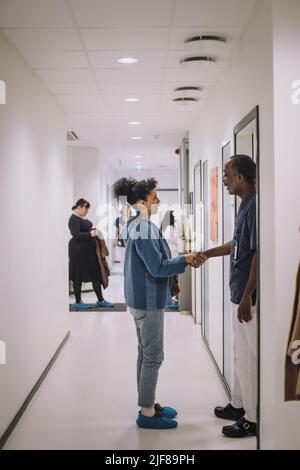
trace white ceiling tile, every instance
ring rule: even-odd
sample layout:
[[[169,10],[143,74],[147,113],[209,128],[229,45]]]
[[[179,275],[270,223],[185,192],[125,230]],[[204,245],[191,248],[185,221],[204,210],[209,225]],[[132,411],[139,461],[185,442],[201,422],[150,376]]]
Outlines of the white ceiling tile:
[[[166,82],[170,82],[175,80],[185,85],[190,85],[193,81],[193,83],[197,83],[204,86],[211,83],[216,80],[216,79],[220,73],[221,69],[217,67],[209,68],[202,68],[198,70],[197,69],[193,70],[185,69],[183,66],[178,68],[171,68],[165,69],[165,73],[164,77]]]
[[[122,94],[123,96],[127,96],[131,95],[133,96],[136,94],[156,94],[160,93],[162,85],[161,82],[155,83],[140,82],[136,83],[114,83],[106,82],[101,84],[101,91],[105,94]]]
[[[95,83],[95,79],[91,70],[85,69],[65,69],[67,70],[61,69],[37,69],[35,71],[42,80],[46,83],[61,83],[59,84],[68,83],[82,83],[86,84],[91,83]]]
[[[27,61],[33,68],[38,69],[46,68],[53,69],[84,68],[90,68],[89,63],[85,55],[85,53],[77,51],[23,51],[23,55]]]
[[[138,69],[142,67],[163,67],[166,55],[166,51],[130,51],[93,51],[88,53],[91,63],[92,67],[97,68],[107,68],[130,69]],[[131,64],[121,64],[117,60],[124,57],[128,57],[137,59],[139,63]]]
[[[63,106],[66,112],[71,113],[78,113],[82,114],[87,113],[94,113],[107,115],[107,111],[103,107],[103,97],[102,100],[102,104],[96,103],[89,104],[91,103],[84,104],[83,102],[77,103],[67,101],[64,97],[63,102]],[[60,96],[61,95],[56,95],[56,100],[58,96],[59,100]],[[67,95],[68,97],[69,99],[69,95]]]
[[[22,28],[18,29],[3,29],[4,33],[9,40],[21,51],[65,51],[69,50],[78,51],[82,50],[82,47],[79,38],[75,29],[48,29],[44,28],[32,29],[25,29]]]
[[[211,27],[217,28],[220,27],[241,27],[245,25],[252,10],[257,0],[176,0],[173,26],[188,26]]]
[[[60,0],[1,0],[0,5],[0,27],[4,28],[15,27],[74,27],[73,21],[64,1]]]
[[[95,73],[99,83],[133,83],[137,83],[145,81],[152,82],[162,82],[162,69],[147,69],[143,68],[141,69],[126,69],[122,70],[114,69],[95,69]]]
[[[76,94],[72,95],[67,94],[63,95],[56,95],[55,97],[56,101],[60,103],[62,106],[67,105],[65,106],[74,105],[93,105],[99,107],[99,111],[101,110],[100,106],[101,106],[103,110],[104,108],[103,96],[99,94],[100,95],[84,95]]]
[[[169,26],[171,19],[171,9],[173,0],[92,0],[70,0],[70,4],[73,10],[77,22],[80,27],[126,27]]]
[[[108,121],[107,112],[102,111],[104,112],[69,112],[68,116],[69,120],[76,121],[80,120],[89,122],[90,121],[96,120],[100,121],[100,120],[104,121]]]
[[[61,83],[49,83],[48,88],[52,94],[64,95],[68,94],[72,95],[76,94],[81,95],[96,95],[99,91],[97,85],[89,83],[85,84],[71,83],[67,84]]]
[[[88,51],[103,50],[111,51],[116,50],[120,51],[133,50],[165,50],[168,46],[169,30],[165,28],[96,28],[82,29],[80,30],[85,46]]]

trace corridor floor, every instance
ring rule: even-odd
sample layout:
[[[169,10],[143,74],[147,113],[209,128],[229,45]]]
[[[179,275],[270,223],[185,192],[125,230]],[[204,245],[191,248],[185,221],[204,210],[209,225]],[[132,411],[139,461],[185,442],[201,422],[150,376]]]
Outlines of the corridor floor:
[[[165,361],[161,369],[157,398],[160,403],[178,408],[178,429],[161,431],[138,429],[135,423],[137,413],[135,377],[136,343],[134,327],[129,312],[71,312],[72,335],[62,352],[7,443],[4,449],[113,449],[117,450],[134,449],[162,450],[179,449],[256,449],[256,438],[236,440],[223,437],[221,431],[222,424],[229,424],[214,417],[213,407],[227,403],[227,398],[201,337],[199,328],[195,326],[191,317],[172,312],[166,313],[165,342]],[[122,301],[122,277],[118,274],[111,276],[110,286],[105,293],[106,300]],[[85,294],[84,300],[94,300],[94,294]]]

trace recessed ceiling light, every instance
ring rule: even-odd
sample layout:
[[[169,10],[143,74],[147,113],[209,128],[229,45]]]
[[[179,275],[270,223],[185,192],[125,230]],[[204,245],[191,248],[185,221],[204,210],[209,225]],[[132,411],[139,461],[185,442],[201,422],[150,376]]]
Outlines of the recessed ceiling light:
[[[130,125],[140,125],[141,123],[142,122],[135,121],[131,121],[127,123]]]
[[[124,64],[130,64],[137,63],[138,61],[138,60],[134,58],[124,57],[126,58],[122,58],[118,59],[118,62]]]
[[[143,157],[139,155],[138,155],[134,157],[137,159],[139,159]]]
[[[129,102],[137,102],[141,100],[138,98],[125,98],[124,101]]]
[[[133,140],[142,140],[142,137],[140,136],[134,136],[130,138]]]

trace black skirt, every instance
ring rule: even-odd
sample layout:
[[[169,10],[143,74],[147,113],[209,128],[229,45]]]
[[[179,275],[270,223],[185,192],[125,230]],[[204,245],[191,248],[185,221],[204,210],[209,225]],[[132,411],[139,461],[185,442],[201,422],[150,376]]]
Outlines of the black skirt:
[[[73,236],[69,243],[69,281],[86,282],[101,281],[101,273],[96,251],[96,240],[89,235],[92,228],[92,224],[89,220],[81,218],[73,214],[69,220],[69,228]]]

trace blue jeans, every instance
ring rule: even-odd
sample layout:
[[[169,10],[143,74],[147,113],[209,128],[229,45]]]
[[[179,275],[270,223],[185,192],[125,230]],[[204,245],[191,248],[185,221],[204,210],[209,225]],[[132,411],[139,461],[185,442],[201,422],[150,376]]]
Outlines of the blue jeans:
[[[133,316],[136,328],[138,343],[137,374],[138,402],[138,406],[143,407],[152,407],[155,403],[155,395],[158,378],[158,372],[164,358],[164,310],[139,310],[130,308],[131,315]]]

